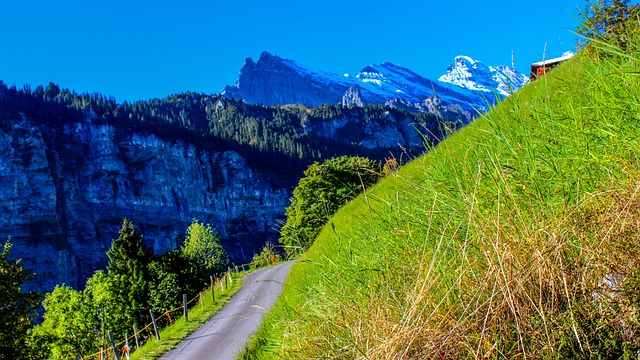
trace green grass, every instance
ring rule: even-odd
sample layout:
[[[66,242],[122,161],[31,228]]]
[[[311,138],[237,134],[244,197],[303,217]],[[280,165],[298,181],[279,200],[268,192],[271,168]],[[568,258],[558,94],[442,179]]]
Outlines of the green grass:
[[[640,59],[638,34],[633,34],[630,49],[623,55],[591,48],[511,96],[497,107],[420,158],[416,159],[340,210],[325,227],[311,248],[293,267],[282,295],[243,357],[249,359],[326,358],[546,358],[636,357],[640,348],[640,250]]]
[[[160,331],[160,336],[161,342],[152,337],[148,342],[141,346],[139,352],[133,351],[130,359],[156,359],[166,352],[174,348],[195,330],[205,323],[223,307],[229,300],[234,295],[242,288],[243,279],[247,272],[233,274],[233,283],[222,293],[220,286],[216,285],[215,293],[216,301],[214,305],[210,289],[202,293],[203,302],[202,306],[198,303],[192,306],[188,315],[190,321],[185,321],[181,311],[177,312],[172,326],[168,326]],[[133,348],[135,344],[135,339],[129,339],[129,345]],[[119,348],[124,345],[120,344]]]

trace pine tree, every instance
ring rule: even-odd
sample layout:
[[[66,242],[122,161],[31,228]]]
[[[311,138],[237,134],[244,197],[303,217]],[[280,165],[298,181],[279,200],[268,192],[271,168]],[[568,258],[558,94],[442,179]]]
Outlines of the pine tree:
[[[10,255],[11,243],[5,242],[0,257],[0,359],[18,359],[27,358],[28,348],[26,344],[27,334],[36,316],[36,309],[40,295],[31,291],[24,293],[21,289],[24,283],[32,278],[33,274],[23,268],[20,260],[11,260]]]
[[[107,267],[107,275],[109,279],[109,291],[114,301],[119,307],[118,314],[110,314],[118,322],[111,327],[127,328],[135,323],[139,325],[144,324],[148,317],[149,305],[148,299],[150,278],[148,266],[152,256],[149,250],[143,247],[143,236],[129,219],[124,219],[118,238],[114,240],[107,254],[109,261]]]

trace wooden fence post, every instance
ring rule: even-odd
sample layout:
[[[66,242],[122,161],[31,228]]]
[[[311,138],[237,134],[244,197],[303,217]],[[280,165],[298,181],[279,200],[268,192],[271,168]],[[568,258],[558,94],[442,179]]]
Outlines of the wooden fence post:
[[[214,276],[210,276],[211,290],[212,297],[213,303],[214,304],[216,303],[215,298],[215,292],[214,287],[215,289],[215,283],[213,277]]]
[[[201,310],[204,310],[204,306],[203,301],[202,292],[200,292],[199,295],[199,301],[201,306]]]
[[[139,352],[140,350],[138,338],[137,330],[135,325],[133,325],[134,334],[135,338],[136,346],[136,352]]]
[[[112,331],[109,331],[109,337],[111,344],[113,350],[116,358],[116,360],[118,360],[120,359],[120,355],[116,347],[116,345]]]
[[[185,294],[183,294],[183,314],[186,322],[187,320],[188,322],[188,316],[187,299],[187,295]]]
[[[224,274],[222,279],[220,279],[221,291],[223,294],[224,292]]]
[[[175,327],[172,321],[172,319],[170,313],[168,309],[165,309],[165,313],[167,316],[170,323],[170,324],[175,331]]]
[[[130,357],[130,350],[128,340],[128,332],[125,332],[125,355],[128,360]]]
[[[161,340],[159,335],[157,326],[155,317],[151,308],[150,311],[150,312],[153,325],[157,340],[159,341]]]

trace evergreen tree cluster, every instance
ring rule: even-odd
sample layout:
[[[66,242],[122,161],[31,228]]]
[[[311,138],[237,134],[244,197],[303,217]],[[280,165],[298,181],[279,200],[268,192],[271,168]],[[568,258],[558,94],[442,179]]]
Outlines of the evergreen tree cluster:
[[[218,95],[207,95],[189,92],[169,96],[165,98],[119,104],[113,97],[106,97],[100,94],[79,94],[51,83],[47,87],[39,86],[32,90],[29,85],[19,89],[14,86],[9,87],[0,81],[0,128],[8,129],[14,120],[23,115],[45,127],[54,127],[74,122],[80,122],[90,116],[95,124],[108,124],[117,129],[151,133],[166,141],[185,141],[206,149],[236,151],[248,161],[250,166],[257,169],[276,172],[285,179],[298,179],[300,173],[315,161],[321,161],[341,155],[357,155],[382,160],[391,152],[412,151],[420,152],[425,149],[366,149],[357,142],[358,136],[362,136],[365,126],[372,121],[383,123],[390,121],[390,116],[395,119],[411,118],[411,122],[427,129],[434,135],[429,141],[440,138],[441,119],[430,114],[412,113],[382,105],[369,105],[362,107],[335,105],[326,105],[310,108],[295,105],[279,106],[268,106],[246,104],[241,100],[231,100]],[[358,119],[359,125],[347,130],[348,135],[340,139],[329,139],[314,135],[309,129],[313,124],[342,118]]]

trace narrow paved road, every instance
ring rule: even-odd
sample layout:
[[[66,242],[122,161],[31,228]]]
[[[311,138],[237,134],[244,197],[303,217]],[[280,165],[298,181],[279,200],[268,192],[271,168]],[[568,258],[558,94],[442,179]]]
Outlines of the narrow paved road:
[[[161,359],[199,360],[203,359],[232,360],[243,350],[248,343],[250,337],[257,332],[264,315],[273,305],[281,294],[283,285],[288,275],[292,263],[291,261],[268,268],[258,270],[245,277],[243,287],[235,296],[230,299],[229,303],[212,318],[188,337],[174,349],[163,355]]]

